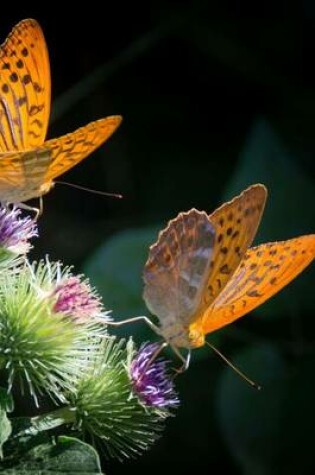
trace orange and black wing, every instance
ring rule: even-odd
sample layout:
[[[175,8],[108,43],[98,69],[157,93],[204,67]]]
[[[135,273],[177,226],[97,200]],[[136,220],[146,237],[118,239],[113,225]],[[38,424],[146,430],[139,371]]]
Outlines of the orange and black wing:
[[[246,314],[270,298],[284,287],[308,266],[315,257],[315,235],[306,235],[297,238],[281,242],[272,242],[255,247],[249,250],[230,281],[222,292],[204,314],[202,321],[202,325],[205,333],[209,333],[230,323]]]
[[[11,203],[17,203],[41,196],[48,191],[51,183],[54,179],[74,166],[85,158],[110,137],[119,125],[121,121],[121,116],[112,116],[91,123],[71,133],[56,139],[53,139],[46,142],[42,146],[26,152],[21,152],[9,153],[0,155],[0,201]]]
[[[17,24],[9,35],[5,42],[0,46],[0,153],[32,149],[43,144],[46,136],[50,113],[51,82],[50,75],[50,66],[47,48],[43,33],[39,25],[35,20],[27,19]]]
[[[211,304],[224,288],[230,280],[255,236],[264,208],[267,196],[267,190],[262,184],[254,184],[232,200],[224,204],[208,217],[216,229],[216,235],[208,281],[204,292],[200,310],[202,312]]]
[[[58,138],[50,140],[45,142],[43,148],[50,151],[51,157],[51,163],[45,175],[45,181],[51,181],[73,167],[87,157],[110,137],[119,126],[122,120],[121,116],[111,116],[92,122],[80,128],[73,132]]]

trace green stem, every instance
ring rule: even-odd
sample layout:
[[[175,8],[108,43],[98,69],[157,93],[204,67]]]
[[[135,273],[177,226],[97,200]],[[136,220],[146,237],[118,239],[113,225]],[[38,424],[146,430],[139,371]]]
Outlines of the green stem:
[[[70,405],[42,415],[36,416],[31,418],[30,425],[28,428],[17,434],[18,437],[25,435],[35,435],[40,432],[49,430],[54,429],[62,425],[67,424],[73,424],[76,420],[76,412]]]

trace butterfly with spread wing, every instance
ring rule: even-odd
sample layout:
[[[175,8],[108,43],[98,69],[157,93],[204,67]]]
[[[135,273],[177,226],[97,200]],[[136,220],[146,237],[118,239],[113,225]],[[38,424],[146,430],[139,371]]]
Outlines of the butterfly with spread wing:
[[[179,351],[180,347],[190,350],[204,345],[206,335],[238,319],[258,306],[278,292],[299,274],[315,258],[315,235],[307,235],[280,242],[273,242],[250,248],[262,216],[267,196],[267,190],[262,184],[252,185],[231,201],[224,204],[210,215],[205,212],[194,209],[180,214],[160,233],[157,242],[150,247],[149,255],[144,270],[144,299],[150,312],[158,317],[160,325],[157,326],[146,317],[135,317],[133,321],[143,319],[166,341],[163,346],[169,344],[187,367],[189,359],[185,360]],[[232,366],[218,350],[210,345],[226,362]]]
[[[33,198],[40,198],[52,188],[54,179],[74,166],[89,155],[112,135],[122,120],[120,116],[110,116],[90,123],[73,132],[58,138],[45,141],[50,114],[51,83],[49,58],[45,40],[41,27],[34,19],[28,19],[22,21],[15,26],[5,41],[0,47],[0,201],[4,204],[17,204],[21,207],[38,211],[37,209],[28,207],[23,202]]]

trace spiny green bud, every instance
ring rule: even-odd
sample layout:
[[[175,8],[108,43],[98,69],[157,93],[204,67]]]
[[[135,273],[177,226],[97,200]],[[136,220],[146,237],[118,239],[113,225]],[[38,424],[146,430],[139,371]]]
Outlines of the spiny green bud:
[[[26,383],[36,403],[38,394],[47,393],[56,401],[65,401],[64,393],[72,390],[78,378],[82,376],[96,347],[97,334],[102,330],[86,317],[84,322],[77,323],[76,314],[73,319],[71,314],[55,309],[58,301],[59,289],[63,279],[71,276],[69,268],[62,270],[61,263],[51,263],[47,260],[31,266],[27,263],[18,272],[14,271],[3,273],[0,277],[0,366],[6,369],[8,376],[8,388],[10,392],[14,380],[20,380],[22,388]],[[77,306],[74,311],[79,311]]]
[[[151,406],[146,406],[140,402],[137,394],[133,392],[133,383],[130,376],[128,361],[132,356],[133,349],[129,344],[125,350],[123,340],[116,344],[114,338],[107,336],[100,343],[101,348],[85,376],[79,381],[77,389],[72,397],[71,404],[76,412],[77,424],[84,433],[89,435],[96,444],[102,442],[108,456],[122,458],[135,456],[145,450],[159,437],[162,427],[161,422],[164,418],[159,410]]]

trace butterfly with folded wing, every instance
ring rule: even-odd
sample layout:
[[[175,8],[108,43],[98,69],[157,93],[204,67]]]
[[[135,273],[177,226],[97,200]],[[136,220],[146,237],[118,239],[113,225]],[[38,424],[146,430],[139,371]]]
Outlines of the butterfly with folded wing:
[[[0,200],[3,205],[15,204],[27,209],[38,210],[23,203],[31,198],[40,198],[53,187],[55,179],[88,156],[112,135],[122,121],[121,116],[110,116],[90,123],[73,132],[55,139],[45,141],[50,114],[51,82],[49,56],[44,36],[41,27],[34,19],[26,19],[16,25],[0,48]]]

